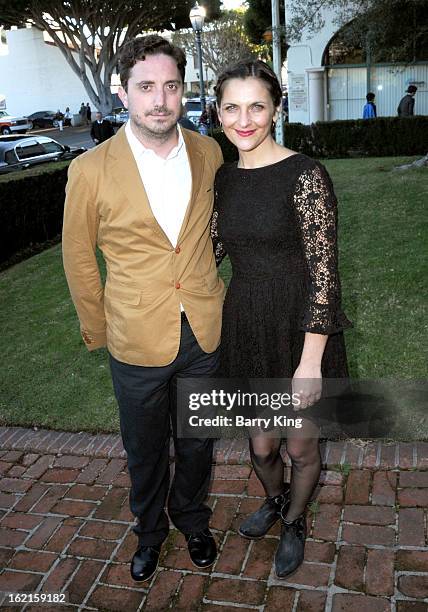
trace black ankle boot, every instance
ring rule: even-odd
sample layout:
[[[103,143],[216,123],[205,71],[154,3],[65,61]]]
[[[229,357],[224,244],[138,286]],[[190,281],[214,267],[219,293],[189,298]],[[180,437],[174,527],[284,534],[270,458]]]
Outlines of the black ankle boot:
[[[283,510],[281,513],[281,537],[275,557],[275,573],[278,578],[283,578],[295,571],[303,562],[305,541],[307,533],[306,525],[306,521],[304,513],[298,516],[294,521],[286,522],[283,517],[287,514]]]
[[[284,508],[284,515],[288,508],[290,501],[290,488],[288,483],[285,483],[283,493],[275,497],[267,497],[261,507],[255,512],[245,519],[238,530],[239,534],[248,539],[261,539],[280,518],[281,508]]]

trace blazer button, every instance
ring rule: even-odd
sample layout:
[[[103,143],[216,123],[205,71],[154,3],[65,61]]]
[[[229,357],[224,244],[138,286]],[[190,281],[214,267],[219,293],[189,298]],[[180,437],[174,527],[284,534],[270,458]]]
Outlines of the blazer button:
[[[176,282],[175,287],[176,289],[180,289],[181,286],[179,282]]]
[[[178,254],[179,254],[181,250],[179,246],[178,245],[175,249],[175,253]]]

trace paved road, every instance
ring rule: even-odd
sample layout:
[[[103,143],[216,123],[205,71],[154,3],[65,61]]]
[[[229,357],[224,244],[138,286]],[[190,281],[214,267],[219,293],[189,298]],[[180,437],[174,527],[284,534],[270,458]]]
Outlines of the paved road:
[[[94,144],[90,136],[90,127],[87,126],[73,128],[71,127],[65,127],[62,132],[58,129],[46,129],[34,130],[28,133],[31,134],[35,134],[44,135],[54,139],[62,144],[64,144],[75,147],[79,147],[83,146],[87,148],[92,148]]]

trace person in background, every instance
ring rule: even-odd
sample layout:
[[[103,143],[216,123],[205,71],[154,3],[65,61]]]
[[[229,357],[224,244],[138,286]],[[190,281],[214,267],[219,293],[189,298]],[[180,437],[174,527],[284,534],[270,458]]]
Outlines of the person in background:
[[[376,118],[377,116],[377,112],[375,102],[374,103],[375,98],[375,94],[371,92],[369,92],[366,96],[367,101],[363,109],[363,119],[367,119]]]
[[[209,121],[208,113],[207,109],[204,109],[199,119],[199,133],[202,135],[208,135]]]
[[[64,115],[64,125],[67,126],[71,126],[72,114],[69,107],[66,107],[66,109]]]
[[[188,118],[186,113],[184,112],[183,114],[178,121],[178,122],[183,128],[188,129],[192,131],[198,131],[194,123]]]
[[[64,114],[58,109],[55,115],[55,119],[57,120],[59,129],[61,131],[63,131],[63,126]]]
[[[88,102],[86,106],[86,117],[87,125],[90,125],[92,120],[92,111],[89,102]]]
[[[96,145],[97,145],[107,140],[114,135],[114,129],[111,123],[107,119],[103,119],[102,114],[99,110],[96,114],[96,120],[92,124],[90,133],[91,137]]]
[[[211,129],[215,129],[219,127],[219,123],[218,118],[216,107],[214,103],[210,103],[208,106],[208,113],[209,125]]]
[[[414,111],[415,101],[414,97],[417,91],[417,87],[414,85],[409,85],[406,91],[406,95],[401,99],[397,109],[398,116],[403,117],[414,116]]]
[[[79,110],[79,114],[81,118],[81,122],[83,126],[84,125],[87,123],[86,115],[87,117],[87,111],[84,102],[82,102]]]
[[[282,101],[282,106],[283,118],[284,122],[288,122],[289,120],[289,109],[288,92],[284,92],[283,94]]]

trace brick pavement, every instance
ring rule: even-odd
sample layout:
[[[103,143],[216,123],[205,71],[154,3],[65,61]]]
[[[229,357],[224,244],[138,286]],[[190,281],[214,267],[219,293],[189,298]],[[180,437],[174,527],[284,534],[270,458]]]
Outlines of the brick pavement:
[[[47,607],[2,605],[9,610],[80,610],[163,611],[167,609],[210,612],[259,610],[265,612],[354,612],[428,612],[428,548],[427,544],[428,476],[428,443],[326,442],[321,443],[323,466],[320,482],[308,507],[308,534],[303,565],[286,580],[279,581],[273,576],[272,561],[279,534],[278,524],[263,540],[251,542],[238,537],[237,530],[240,520],[260,505],[261,488],[250,466],[246,442],[217,445],[214,473],[209,502],[213,509],[212,526],[220,551],[216,564],[208,571],[199,571],[190,563],[183,536],[173,529],[163,548],[160,567],[150,583],[137,584],[130,579],[128,563],[136,544],[127,500],[129,488],[125,457],[118,437],[29,430],[18,428],[0,428],[0,565],[0,591],[67,592],[69,604]]]

